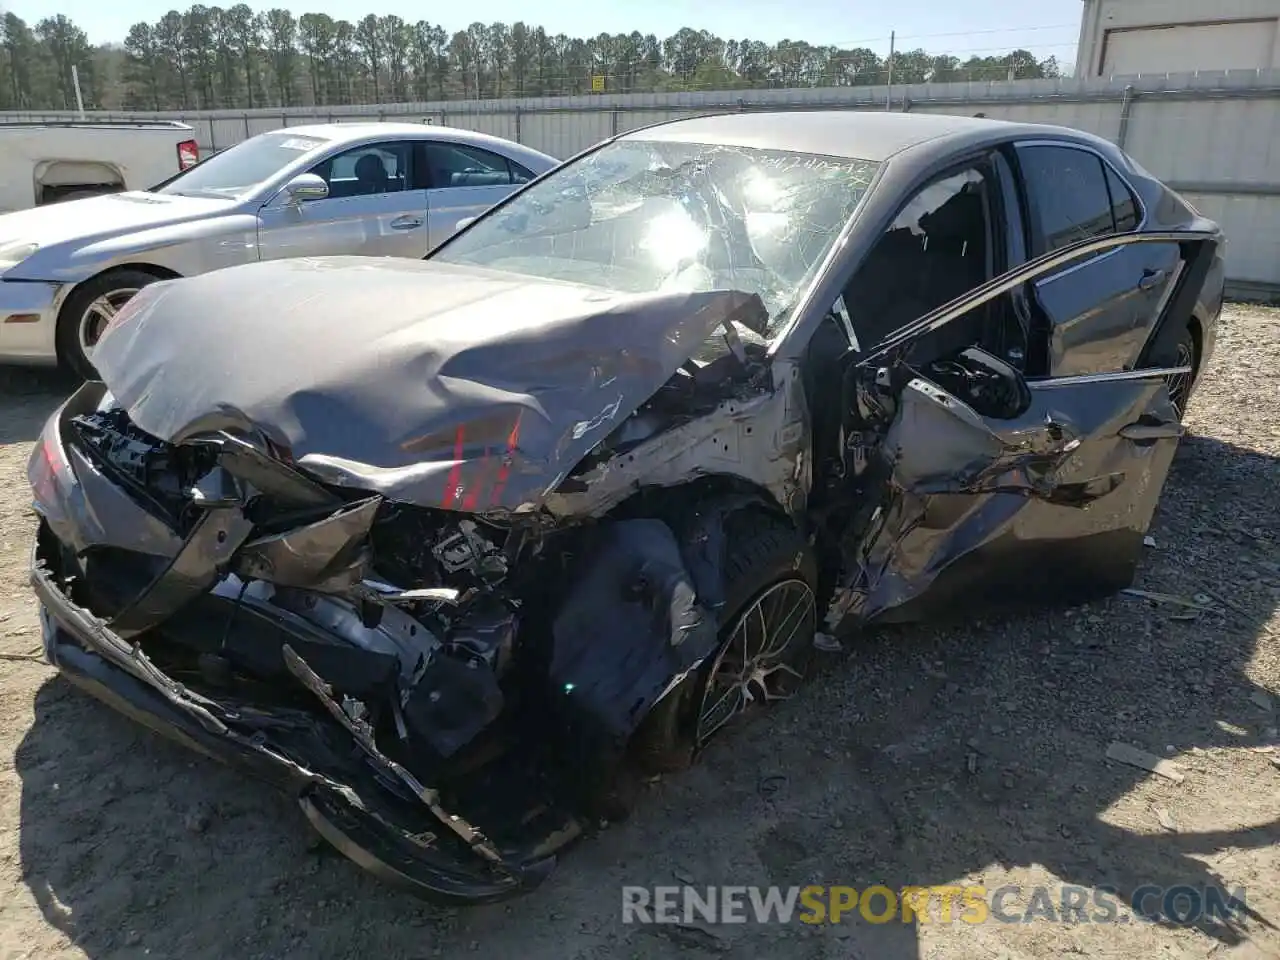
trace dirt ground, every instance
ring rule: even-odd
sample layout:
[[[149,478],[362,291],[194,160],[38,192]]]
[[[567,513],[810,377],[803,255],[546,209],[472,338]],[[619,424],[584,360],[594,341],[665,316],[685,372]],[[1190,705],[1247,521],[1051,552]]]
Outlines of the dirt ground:
[[[885,630],[865,638],[796,699],[712,749],[698,768],[651,785],[633,818],[574,847],[539,892],[509,904],[461,911],[428,906],[385,886],[316,842],[292,800],[162,741],[74,690],[38,659],[37,612],[25,579],[31,529],[24,465],[39,426],[70,385],[58,378],[21,373],[0,374],[0,840],[0,959],[57,957],[418,958],[455,955],[604,960],[674,956],[873,959],[1099,957],[1248,958],[1280,956],[1280,469],[1280,311],[1235,305],[1225,315],[1218,353],[1188,417],[1192,435],[1181,445],[1137,587],[1192,600],[1205,610],[1122,595],[1091,607],[938,627]],[[1245,889],[1252,917],[1238,924],[958,923],[684,927],[623,925],[621,887],[678,884],[1022,884],[1119,888],[1213,884]],[[1180,783],[1105,758],[1113,740],[1174,760],[1185,777]]]

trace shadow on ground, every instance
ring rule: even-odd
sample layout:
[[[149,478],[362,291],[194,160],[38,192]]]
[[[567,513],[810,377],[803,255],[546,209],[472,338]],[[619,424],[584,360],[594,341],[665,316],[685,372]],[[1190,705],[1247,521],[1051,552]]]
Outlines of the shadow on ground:
[[[1278,822],[1234,830],[1200,825],[1188,810],[1176,833],[1116,825],[1112,806],[1136,789],[1160,791],[1164,785],[1145,771],[1105,761],[1106,744],[1121,739],[1184,762],[1191,778],[1213,776],[1205,750],[1273,743],[1275,717],[1254,704],[1246,669],[1276,602],[1257,564],[1275,559],[1280,523],[1272,485],[1279,466],[1269,457],[1209,439],[1191,437],[1179,451],[1140,586],[1176,595],[1211,594],[1219,611],[1180,621],[1185,612],[1122,596],[1082,609],[876,633],[803,695],[714,748],[698,768],[653,786],[632,820],[589,839],[570,853],[544,888],[511,904],[459,912],[417,903],[314,845],[292,801],[166,744],[53,678],[38,693],[35,722],[16,755],[22,783],[21,854],[24,876],[48,919],[89,956],[367,956],[423,957],[472,950],[483,956],[618,958],[668,955],[914,958],[922,953],[918,928],[900,923],[807,930],[727,926],[705,929],[623,926],[619,918],[623,884],[946,884],[978,872],[1037,866],[1064,884],[1132,890],[1237,883],[1215,874],[1202,858],[1232,848],[1256,848],[1280,842]],[[1198,956],[1247,937],[1237,923],[1205,923],[1180,935],[1199,941]],[[999,939],[1010,928],[969,928],[959,956],[1010,956]],[[1253,916],[1248,936],[1277,920]],[[1247,537],[1234,534],[1243,518],[1251,518]]]
[[[80,381],[59,370],[37,368],[33,369],[0,367],[0,400],[3,404],[4,415],[0,420],[0,446],[13,443],[32,442],[37,438],[49,414],[79,386]]]

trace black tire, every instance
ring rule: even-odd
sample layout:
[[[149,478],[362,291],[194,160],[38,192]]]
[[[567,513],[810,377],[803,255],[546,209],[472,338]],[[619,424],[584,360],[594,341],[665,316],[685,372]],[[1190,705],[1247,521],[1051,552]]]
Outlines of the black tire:
[[[730,515],[726,522],[724,567],[726,588],[719,648],[678,690],[673,692],[652,712],[636,736],[634,757],[645,772],[664,772],[687,767],[707,740],[698,727],[704,699],[713,685],[715,668],[720,664],[740,618],[763,596],[781,584],[794,581],[804,585],[811,603],[817,592],[818,572],[814,551],[789,520],[775,513],[753,508]],[[792,641],[798,647],[786,657],[787,663],[803,676],[812,652],[812,630]],[[816,606],[811,613],[816,630]]]
[[[87,315],[92,305],[105,298],[110,298],[117,308],[137,291],[161,279],[154,274],[132,269],[120,269],[106,272],[77,286],[68,297],[59,314],[56,332],[56,346],[59,362],[78,376],[86,380],[95,379],[97,374],[81,338],[82,326],[91,322]],[[86,339],[91,343],[97,340],[86,330]],[[100,337],[101,329],[95,332]]]
[[[1189,366],[1193,369],[1189,374],[1170,376],[1168,386],[1171,400],[1177,412],[1179,422],[1184,420],[1193,387],[1199,371],[1198,366],[1199,358],[1196,337],[1189,327],[1184,329],[1182,335],[1174,348],[1168,362],[1170,367]]]

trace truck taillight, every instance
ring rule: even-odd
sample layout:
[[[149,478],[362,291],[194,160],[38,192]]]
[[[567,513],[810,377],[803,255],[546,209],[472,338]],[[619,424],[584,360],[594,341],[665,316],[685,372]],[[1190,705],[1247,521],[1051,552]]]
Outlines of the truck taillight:
[[[199,153],[197,140],[186,140],[177,144],[177,149],[178,161],[180,170],[185,170],[195,165],[199,162]]]

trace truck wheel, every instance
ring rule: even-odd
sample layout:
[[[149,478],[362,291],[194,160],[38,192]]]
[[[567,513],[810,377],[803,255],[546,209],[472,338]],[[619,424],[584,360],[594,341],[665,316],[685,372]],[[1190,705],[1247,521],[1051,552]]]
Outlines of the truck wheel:
[[[108,272],[93,278],[75,288],[64,304],[58,319],[56,334],[57,353],[61,363],[86,380],[95,379],[97,375],[91,359],[94,347],[118,310],[142,288],[161,279],[152,274],[137,270],[122,269]]]

